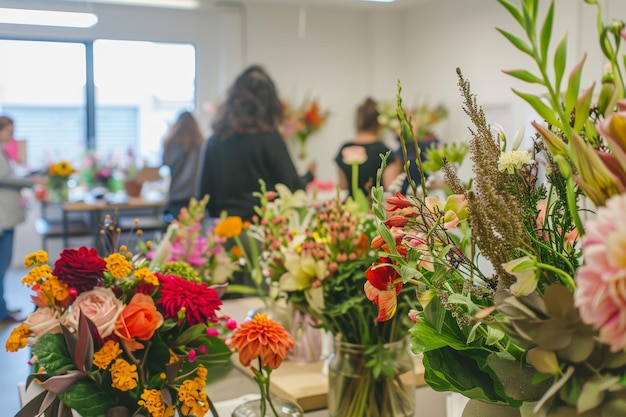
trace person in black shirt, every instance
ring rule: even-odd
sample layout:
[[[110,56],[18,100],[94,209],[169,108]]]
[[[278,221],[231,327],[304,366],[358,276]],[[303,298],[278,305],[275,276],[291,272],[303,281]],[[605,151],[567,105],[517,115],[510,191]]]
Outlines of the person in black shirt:
[[[378,116],[377,103],[371,98],[367,98],[356,110],[356,126],[357,134],[354,139],[342,145],[335,159],[338,169],[339,185],[342,189],[347,190],[352,197],[352,166],[344,161],[346,149],[356,146],[364,148],[367,159],[359,165],[357,185],[368,198],[371,188],[375,185],[377,172],[381,165],[381,159],[379,154],[386,154],[390,149],[380,140],[380,126],[378,122]],[[387,188],[401,172],[401,164],[394,154],[390,154],[381,179],[383,188]]]
[[[275,184],[282,183],[292,190],[303,189],[315,176],[315,163],[310,164],[308,173],[303,177],[299,176],[292,161],[284,139],[277,130],[283,118],[283,107],[272,80],[262,67],[254,65],[248,68],[238,76],[225,101],[220,107],[213,125],[213,134],[206,142],[200,180],[199,197],[209,194],[208,211],[210,216],[217,219],[224,210],[230,215],[240,216],[244,221],[251,220],[254,214],[254,207],[260,203],[253,193],[260,191],[259,178],[264,181],[268,190],[274,190]]]

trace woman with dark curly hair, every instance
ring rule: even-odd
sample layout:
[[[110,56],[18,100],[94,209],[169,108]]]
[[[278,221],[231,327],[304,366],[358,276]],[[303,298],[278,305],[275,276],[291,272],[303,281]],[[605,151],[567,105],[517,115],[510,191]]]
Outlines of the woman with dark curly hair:
[[[229,215],[239,216],[244,220],[251,220],[255,213],[253,208],[260,203],[254,193],[260,191],[259,179],[264,180],[268,190],[273,190],[276,183],[282,183],[293,191],[304,188],[306,184],[313,179],[316,167],[313,162],[304,178],[299,176],[289,154],[285,140],[277,130],[283,118],[283,107],[272,80],[262,67],[255,65],[248,68],[238,76],[228,93],[228,97],[218,110],[216,118],[212,126],[213,134],[206,142],[200,176],[199,197],[209,194],[208,210],[211,217],[216,218],[225,210]]]

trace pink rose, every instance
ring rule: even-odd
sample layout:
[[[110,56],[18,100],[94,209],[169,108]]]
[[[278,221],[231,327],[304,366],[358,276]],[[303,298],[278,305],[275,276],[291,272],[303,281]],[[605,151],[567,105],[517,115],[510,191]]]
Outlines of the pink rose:
[[[28,316],[24,323],[28,327],[35,337],[34,341],[28,341],[32,344],[36,343],[39,338],[40,337],[45,334],[56,334],[62,332],[60,325],[61,321],[61,317],[58,311],[54,310],[49,307],[40,307]]]
[[[113,331],[115,326],[115,322],[124,307],[120,300],[118,300],[111,289],[98,287],[92,290],[80,294],[72,304],[70,314],[66,320],[77,330],[80,314],[81,312],[94,323],[101,337],[104,338],[110,335]]]

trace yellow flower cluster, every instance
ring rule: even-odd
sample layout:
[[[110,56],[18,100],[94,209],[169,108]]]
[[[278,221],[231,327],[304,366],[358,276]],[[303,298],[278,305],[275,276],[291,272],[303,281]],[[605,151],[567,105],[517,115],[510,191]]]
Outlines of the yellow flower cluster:
[[[69,293],[66,285],[60,282],[56,276],[52,275],[50,278],[40,283],[39,291],[47,300],[48,304],[53,305],[57,301],[62,301],[66,299],[69,295]]]
[[[53,305],[58,301],[63,301],[69,296],[67,286],[59,281],[57,277],[53,275],[50,266],[44,263],[47,261],[47,253],[43,251],[36,252],[38,253],[28,255],[25,259],[24,263],[26,267],[32,267],[26,276],[21,279],[22,284],[30,288],[36,285],[39,287],[37,291],[40,295],[49,305]]]
[[[204,389],[205,381],[200,382],[197,377],[195,380],[185,380],[179,389],[178,394],[179,401],[181,402],[181,412],[183,416],[203,416],[208,412],[209,408],[208,398]]]
[[[138,404],[148,410],[152,417],[173,417],[175,412],[175,407],[171,405],[166,405],[163,399],[160,391],[155,389],[148,390],[144,390],[141,396],[141,400],[138,401]]]
[[[131,273],[132,269],[132,263],[126,256],[119,253],[113,253],[105,258],[106,265],[108,270],[114,278],[120,280],[127,277]]]
[[[29,254],[25,257],[24,264],[24,268],[28,268],[36,264],[45,264],[48,260],[48,255],[46,251],[41,250],[37,251],[37,252]]]
[[[123,359],[117,359],[110,369],[112,380],[112,387],[122,391],[126,391],[131,390],[137,387],[138,374],[137,371],[137,367],[134,363],[132,365]]]
[[[6,352],[16,352],[20,349],[25,347],[27,343],[28,337],[30,330],[25,324],[21,324],[12,330],[11,334],[6,342]]]
[[[111,362],[119,356],[123,352],[120,348],[119,343],[112,340],[108,340],[100,350],[94,353],[93,364],[99,368],[103,370],[107,369]]]
[[[22,284],[30,288],[34,285],[39,284],[42,282],[53,278],[52,272],[50,266],[46,264],[34,266],[31,270],[29,270],[28,274],[21,279]],[[34,264],[30,264],[31,267]]]
[[[53,176],[62,177],[67,177],[76,171],[70,163],[66,161],[61,161],[50,166],[48,170],[49,175]]]
[[[158,278],[149,269],[144,267],[144,268],[137,269],[133,274],[139,281],[149,284],[157,286],[159,283]]]

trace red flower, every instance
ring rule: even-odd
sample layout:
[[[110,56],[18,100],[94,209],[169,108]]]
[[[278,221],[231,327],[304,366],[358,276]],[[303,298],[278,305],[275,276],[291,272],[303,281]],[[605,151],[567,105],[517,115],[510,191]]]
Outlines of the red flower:
[[[182,278],[173,275],[165,276],[160,274],[156,274],[160,282],[159,292],[161,297],[157,302],[163,309],[165,318],[172,318],[177,320],[180,310],[184,311],[188,323],[192,325],[203,323],[215,318],[215,311],[218,310],[222,303],[216,290],[208,287],[206,283],[201,284],[188,281]]]
[[[67,285],[71,288],[75,288],[79,293],[90,290],[99,285],[106,267],[106,263],[98,254],[97,250],[93,248],[88,248],[83,246],[78,249],[64,249],[61,253],[59,259],[55,262],[53,274],[59,278],[59,280]]]
[[[403,284],[397,271],[390,265],[388,258],[381,258],[382,262],[374,262],[373,265],[366,270],[366,275],[367,281],[364,286],[365,292],[369,300],[377,304],[379,311],[377,321],[382,322],[387,321],[395,315],[397,308],[397,297],[401,292]]]
[[[397,192],[396,196],[391,196],[386,199],[388,206],[386,209],[389,212],[391,212],[405,208],[412,207],[413,203],[409,200],[402,194],[399,192]]]

